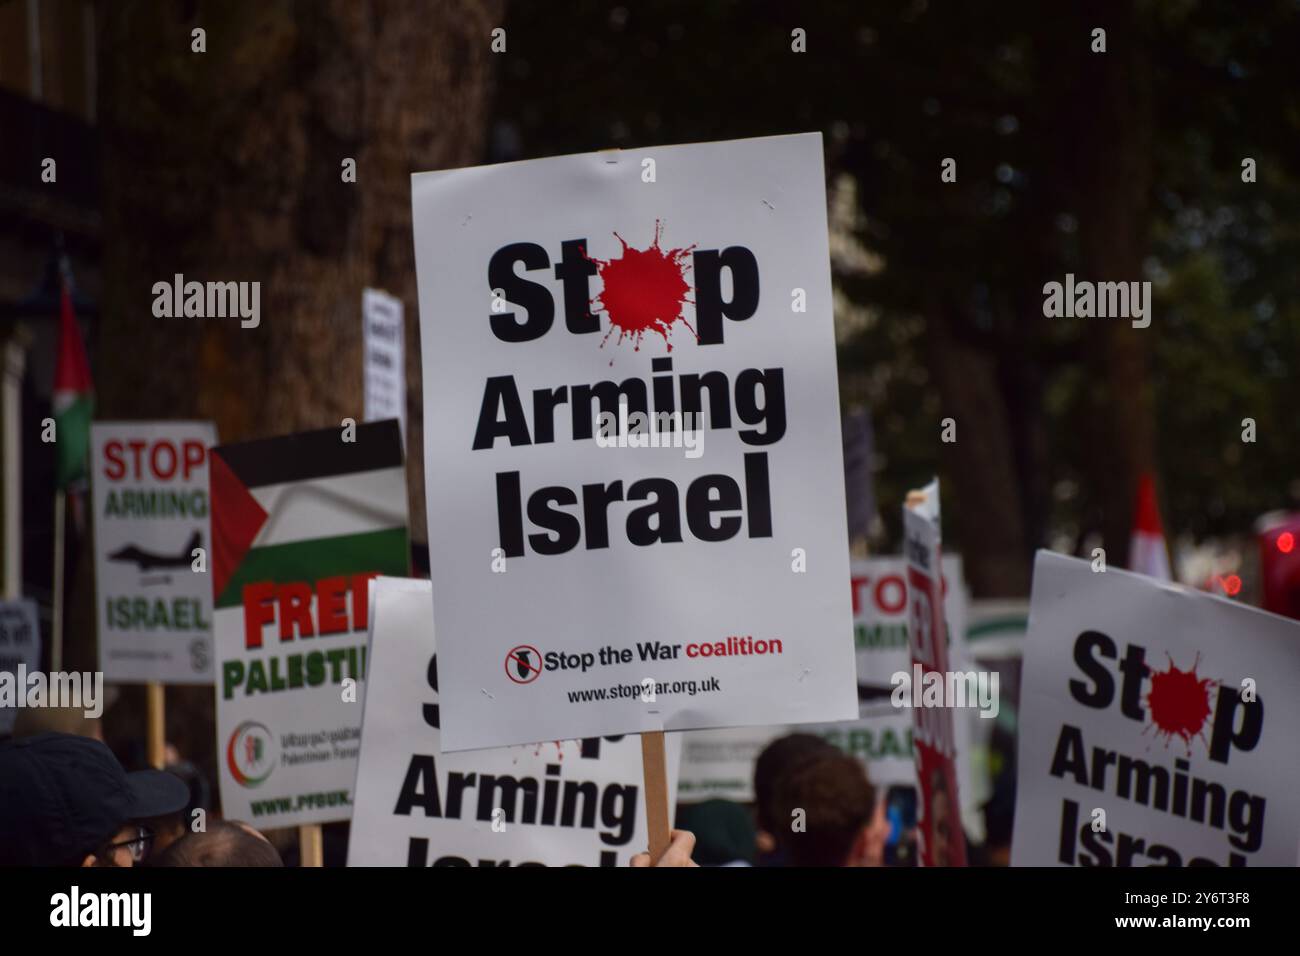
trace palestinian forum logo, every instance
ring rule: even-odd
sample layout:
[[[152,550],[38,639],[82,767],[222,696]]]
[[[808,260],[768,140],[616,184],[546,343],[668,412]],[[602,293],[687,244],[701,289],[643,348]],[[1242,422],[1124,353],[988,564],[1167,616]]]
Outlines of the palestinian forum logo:
[[[236,727],[229,740],[226,751],[227,767],[237,783],[246,788],[256,788],[270,776],[275,764],[272,754],[273,739],[268,727],[253,721],[245,721]]]

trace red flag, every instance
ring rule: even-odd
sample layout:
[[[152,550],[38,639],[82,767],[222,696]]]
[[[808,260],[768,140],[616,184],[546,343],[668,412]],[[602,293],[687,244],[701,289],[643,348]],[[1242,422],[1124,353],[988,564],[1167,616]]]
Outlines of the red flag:
[[[93,385],[83,340],[74,313],[67,279],[62,284],[60,323],[53,388],[53,408],[56,433],[56,486],[65,489],[88,478],[89,443],[90,422],[93,416]]]
[[[1133,529],[1130,544],[1129,569],[1161,580],[1171,580],[1169,558],[1157,503],[1154,478],[1150,473],[1144,473],[1139,480],[1135,508]]]

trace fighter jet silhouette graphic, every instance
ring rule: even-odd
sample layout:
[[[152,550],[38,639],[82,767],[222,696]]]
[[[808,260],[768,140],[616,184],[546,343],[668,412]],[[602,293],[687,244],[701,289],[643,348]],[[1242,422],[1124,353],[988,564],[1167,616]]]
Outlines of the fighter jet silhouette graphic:
[[[111,561],[134,562],[141,571],[146,571],[163,568],[182,568],[191,565],[194,550],[201,547],[202,537],[200,531],[195,531],[183,549],[177,555],[167,555],[150,552],[133,545],[127,546],[108,556]]]

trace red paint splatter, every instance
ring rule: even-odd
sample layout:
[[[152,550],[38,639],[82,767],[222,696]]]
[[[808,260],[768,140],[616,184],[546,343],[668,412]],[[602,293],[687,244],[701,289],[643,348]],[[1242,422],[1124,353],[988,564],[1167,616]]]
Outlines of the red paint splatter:
[[[1212,679],[1198,677],[1196,671],[1199,661],[1199,653],[1191,669],[1186,671],[1179,670],[1170,658],[1168,671],[1158,672],[1148,668],[1152,683],[1146,700],[1156,732],[1167,737],[1166,744],[1177,734],[1190,747],[1192,736],[1201,736],[1204,743],[1202,730],[1211,712],[1209,701],[1211,687],[1219,683]]]
[[[667,337],[678,320],[696,335],[682,313],[691,289],[684,275],[689,265],[687,256],[696,246],[664,250],[660,245],[662,222],[656,219],[654,241],[647,250],[632,248],[617,232],[613,233],[622,245],[622,256],[608,261],[586,256],[596,267],[604,288],[590,302],[593,311],[604,311],[610,319],[610,328],[602,340],[601,347],[615,330],[619,332],[618,344],[626,337],[632,339],[637,351],[645,334],[651,331],[661,334],[670,353],[673,348]]]

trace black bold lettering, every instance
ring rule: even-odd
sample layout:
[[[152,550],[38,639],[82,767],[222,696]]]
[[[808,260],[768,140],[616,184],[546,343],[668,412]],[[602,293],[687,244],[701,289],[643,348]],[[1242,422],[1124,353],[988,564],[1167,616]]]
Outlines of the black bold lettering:
[[[1132,719],[1141,721],[1145,719],[1145,711],[1141,702],[1141,690],[1147,675],[1144,649],[1135,645],[1129,645],[1119,666],[1124,676],[1121,692],[1121,713]]]
[[[743,456],[745,479],[746,509],[750,538],[772,537],[772,515],[767,453],[748,453]]]
[[[472,450],[491,449],[497,437],[507,437],[512,446],[530,444],[528,426],[513,376],[491,376],[486,382]],[[505,418],[498,418],[497,411],[500,406]]]
[[[628,487],[626,497],[628,501],[646,500],[653,494],[653,503],[632,510],[628,515],[626,523],[628,538],[634,545],[643,547],[660,542],[682,542],[678,493],[676,483],[666,478],[647,478],[636,481]],[[650,519],[656,519],[653,527]]]
[[[746,369],[737,376],[735,388],[735,410],[740,421],[748,425],[755,426],[766,423],[766,430],[743,429],[736,432],[742,441],[751,445],[767,445],[780,440],[784,435],[787,428],[783,381],[783,370],[778,367],[764,370]],[[763,394],[763,406],[758,406],[757,397],[760,387]]]
[[[722,516],[715,527],[712,520],[712,513],[720,511],[737,511],[741,509],[742,501],[740,488],[730,476],[718,474],[700,476],[689,485],[686,496],[686,511],[688,527],[695,536],[704,541],[717,542],[726,540],[735,536],[741,528],[742,520],[739,516]]]
[[[596,415],[592,401],[593,397],[597,400],[600,410],[618,418],[620,399],[626,402],[629,417],[637,411],[648,414],[646,385],[642,378],[629,378],[619,384],[607,380],[588,385],[573,385],[571,391],[572,433],[574,440],[592,438]]]
[[[1114,693],[1114,681],[1109,671],[1095,659],[1094,653],[1112,659],[1118,654],[1113,640],[1100,632],[1090,630],[1081,633],[1075,641],[1074,660],[1079,669],[1093,681],[1092,686],[1073,679],[1068,682],[1070,693],[1080,703],[1093,708],[1104,708],[1111,703]]]
[[[393,814],[410,815],[412,808],[419,807],[423,809],[425,817],[441,817],[441,807],[434,758],[430,755],[414,754],[411,759]]]
[[[497,502],[500,546],[506,557],[519,557],[524,555],[524,536],[522,518],[520,475],[517,471],[496,474]]]
[[[586,238],[582,239],[563,241],[561,245],[561,262],[556,264],[554,270],[555,276],[563,281],[564,295],[565,321],[568,331],[575,334],[598,332],[601,324],[599,318],[590,312],[590,295],[589,278],[598,272],[595,264],[585,256]]]
[[[1215,716],[1210,743],[1209,752],[1211,759],[1227,764],[1232,747],[1242,751],[1252,750],[1259,741],[1263,720],[1263,708],[1262,697],[1250,702],[1243,701],[1238,687],[1220,686],[1215,709]],[[1240,728],[1235,727],[1238,710],[1243,714]]]
[[[1082,736],[1080,729],[1066,723],[1062,728],[1050,770],[1050,775],[1063,778],[1067,774],[1071,775],[1077,783],[1084,786],[1088,786],[1088,776]]]
[[[759,278],[757,261],[751,251],[741,245],[725,248],[721,253],[713,250],[695,252],[693,258],[695,280],[697,331],[700,345],[721,344],[723,340],[722,317],[737,321],[748,319],[755,313],[759,300]],[[732,281],[732,295],[730,301],[723,302],[721,288],[721,272],[723,268],[729,269]]]
[[[583,486],[583,505],[586,545],[589,550],[609,547],[608,522],[607,510],[610,503],[623,500],[623,486],[621,480],[616,480],[607,486],[602,484],[588,484]]]
[[[440,728],[440,718],[439,705],[435,703],[422,704],[423,718],[428,725],[434,728]],[[426,674],[426,680],[436,697],[438,690],[436,659],[436,654],[430,656]]]
[[[551,533],[545,534],[529,534],[529,541],[537,554],[550,555],[562,554],[576,547],[581,538],[582,530],[578,517],[549,505],[553,501],[558,505],[577,505],[577,497],[571,489],[560,486],[549,486],[540,489],[530,496],[528,504],[528,517],[535,524]]]
[[[515,272],[515,263],[522,263],[529,271],[549,268],[550,264],[549,256],[542,246],[531,243],[513,243],[502,247],[493,254],[488,267],[489,286],[491,290],[502,289],[506,300],[527,309],[527,319],[521,323],[513,312],[490,312],[490,328],[501,341],[512,343],[532,341],[546,333],[552,325],[554,317],[554,303],[548,288],[518,276]]]

